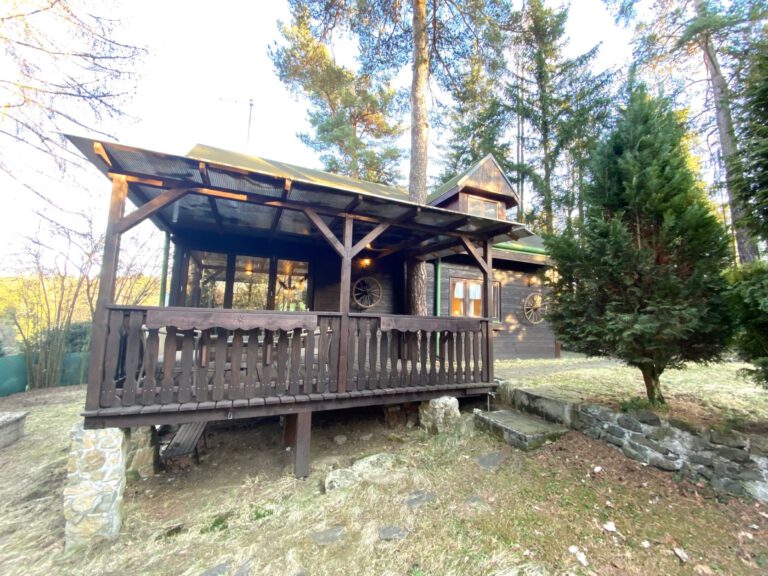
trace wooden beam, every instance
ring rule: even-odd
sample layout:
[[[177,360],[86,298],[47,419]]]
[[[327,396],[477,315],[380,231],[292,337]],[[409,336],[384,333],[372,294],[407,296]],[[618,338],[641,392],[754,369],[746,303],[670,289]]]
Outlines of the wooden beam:
[[[304,478],[308,476],[310,471],[310,459],[311,427],[312,413],[311,411],[297,413],[291,416],[294,420],[295,437],[294,452],[295,457],[294,466],[294,473],[296,478]]]
[[[355,256],[369,244],[375,240],[391,226],[383,223],[378,225],[366,235],[357,243],[351,248],[350,258]]]
[[[460,236],[460,240],[469,254],[475,261],[485,274],[492,274],[492,271],[489,267],[487,260],[478,250],[470,240],[464,236]],[[488,245],[488,240],[483,243]]]
[[[270,228],[270,236],[274,236],[278,228],[280,220],[282,216],[283,212],[283,208],[281,207],[277,209]],[[292,180],[286,179],[284,183],[284,190],[282,196],[283,201],[287,200],[291,190],[292,186]]]
[[[347,214],[344,224],[344,242],[341,266],[339,310],[341,314],[339,335],[340,333],[338,365],[338,392],[346,392],[348,373],[348,351],[349,317],[351,290],[351,256],[353,232],[353,218]]]
[[[231,253],[227,255],[227,262],[225,282],[225,289],[223,307],[225,309],[231,309],[233,306],[234,285],[236,269],[236,255]]]
[[[487,335],[485,344],[486,348],[486,358],[488,358],[488,364],[486,374],[484,374],[484,379],[489,382],[493,382],[494,375],[493,336],[492,322],[493,310],[493,269],[492,246],[490,240],[483,241],[483,248],[482,259],[484,263],[485,305],[484,313],[488,320],[486,327],[487,331]]]
[[[206,163],[201,161],[198,166],[199,171],[203,182],[206,187],[210,187],[211,183]]]
[[[346,247],[339,242],[335,235],[315,211],[310,208],[304,208],[304,211],[307,216],[320,232],[326,240],[342,258],[347,257],[348,253]]]
[[[170,189],[144,204],[123,218],[117,223],[116,228],[117,233],[122,234],[126,232],[146,219],[186,195],[190,191],[187,189]]]
[[[93,147],[94,153],[104,162],[108,169],[112,169],[114,163],[101,142],[94,142]]]
[[[123,215],[128,191],[128,184],[126,178],[122,176],[115,176],[112,180],[112,187],[102,263],[90,348],[91,353],[86,400],[86,409],[98,409],[100,405],[101,387],[104,377],[104,364],[106,348],[108,313],[106,306],[111,303],[114,299],[120,248],[120,236],[116,228]]]

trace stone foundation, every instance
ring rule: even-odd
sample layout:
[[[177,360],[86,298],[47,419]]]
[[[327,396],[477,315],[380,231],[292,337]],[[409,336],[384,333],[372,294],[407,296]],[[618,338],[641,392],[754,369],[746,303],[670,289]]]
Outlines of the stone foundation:
[[[145,479],[154,475],[157,469],[159,454],[159,444],[155,427],[149,427],[135,428],[124,431],[128,438],[128,452],[126,466],[126,478],[129,480]]]
[[[0,414],[0,449],[13,443],[19,439],[23,434],[27,412],[4,412]]]
[[[120,429],[84,430],[82,424],[78,424],[71,431],[72,442],[68,462],[68,477],[64,492],[65,542],[66,549],[101,539],[111,539],[118,536],[122,520],[121,509],[124,488],[128,445],[127,435]]]
[[[711,430],[705,433],[695,433],[684,429],[648,410],[639,410],[626,413],[618,413],[606,407],[593,404],[580,404],[546,398],[524,390],[516,389],[507,393],[514,406],[521,410],[533,412],[551,420],[558,421],[595,439],[603,440],[620,450],[628,457],[667,471],[678,472],[695,481],[707,481],[718,492],[739,496],[749,495],[762,502],[768,502],[768,437],[743,435],[737,432],[722,432]]]
[[[454,397],[447,396],[443,396],[421,403],[419,410],[419,420],[422,428],[432,434],[440,434],[452,430],[461,419],[458,400]]]

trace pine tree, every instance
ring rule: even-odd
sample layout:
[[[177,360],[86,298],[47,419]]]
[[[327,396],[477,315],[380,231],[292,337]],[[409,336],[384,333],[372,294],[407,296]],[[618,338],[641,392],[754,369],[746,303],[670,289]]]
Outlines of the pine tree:
[[[648,398],[652,403],[664,403],[659,378],[665,369],[679,367],[686,361],[706,361],[716,359],[728,340],[730,321],[724,298],[726,284],[722,272],[727,263],[728,247],[724,230],[710,210],[702,188],[690,166],[692,161],[685,145],[685,129],[665,99],[651,97],[643,87],[631,88],[626,107],[621,112],[614,129],[597,151],[593,168],[593,181],[586,194],[587,216],[579,235],[569,232],[546,240],[557,269],[557,279],[552,282],[553,302],[549,318],[559,338],[572,349],[592,355],[616,357],[641,370]]]
[[[310,103],[309,118],[314,133],[299,135],[300,139],[313,150],[321,153],[321,159],[327,171],[369,181],[393,184],[399,179],[398,166],[404,152],[396,146],[396,140],[403,128],[396,118],[400,111],[395,92],[386,80],[377,82],[368,74],[359,74],[338,64],[327,47],[313,36],[310,29],[309,14],[305,6],[299,5],[294,12],[291,25],[280,25],[280,32],[288,44],[271,49],[271,56],[281,80],[295,93],[306,95]]]
[[[593,73],[591,66],[597,54],[597,46],[577,57],[567,58],[564,53],[568,40],[565,34],[569,8],[550,8],[541,0],[529,0],[523,8],[521,30],[517,41],[521,51],[521,69],[515,72],[507,91],[507,100],[510,112],[519,116],[526,126],[525,150],[528,160],[521,165],[516,166],[517,177],[530,182],[534,193],[535,208],[542,218],[542,229],[551,234],[555,230],[556,212],[560,205],[579,204],[578,199],[570,197],[570,186],[564,185],[563,156],[569,150],[574,156],[574,169],[578,171],[579,165],[605,121],[608,88],[613,76],[611,72]]]
[[[442,181],[446,181],[455,175],[464,171],[489,154],[493,155],[505,173],[509,174],[514,166],[512,155],[512,145],[507,136],[507,132],[510,126],[510,112],[499,93],[499,81],[488,68],[479,50],[472,57],[468,71],[461,76],[460,85],[454,95],[454,103],[450,110],[451,134],[444,152]]]
[[[768,30],[761,39],[753,43],[749,51],[747,69],[741,90],[741,101],[737,116],[737,132],[740,142],[739,153],[734,160],[741,165],[743,178],[738,182],[737,193],[746,210],[745,222],[757,235],[768,241]]]

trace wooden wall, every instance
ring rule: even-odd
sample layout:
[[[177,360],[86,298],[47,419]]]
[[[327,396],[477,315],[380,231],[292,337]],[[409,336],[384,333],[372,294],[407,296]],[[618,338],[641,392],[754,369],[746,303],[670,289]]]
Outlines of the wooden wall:
[[[361,277],[368,276],[375,278],[382,287],[382,298],[378,304],[370,308],[364,309],[359,307],[352,301],[350,308],[350,312],[361,312],[387,314],[404,314],[403,293],[404,276],[402,259],[391,257],[381,260],[373,260],[371,266],[365,270],[361,268],[359,258],[353,259],[352,276],[353,283]],[[317,255],[313,265],[314,280],[313,284],[314,294],[313,311],[339,311],[340,258],[333,252],[329,252]]]
[[[555,337],[546,322],[534,326],[527,322],[522,311],[522,301],[528,294],[541,289],[541,282],[533,267],[496,260],[494,264],[494,280],[501,283],[501,310],[502,322],[493,322],[494,338],[494,355],[496,359],[525,358],[551,358],[555,356]],[[464,263],[442,261],[441,304],[440,315],[447,316],[450,310],[450,278],[462,278],[482,280],[482,275],[477,268]],[[428,265],[428,310],[434,310],[434,266]]]

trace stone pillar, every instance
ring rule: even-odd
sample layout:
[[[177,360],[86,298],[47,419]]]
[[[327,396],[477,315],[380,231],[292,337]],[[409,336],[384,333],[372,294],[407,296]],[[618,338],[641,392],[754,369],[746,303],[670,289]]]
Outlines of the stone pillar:
[[[122,521],[121,508],[124,488],[127,453],[127,438],[121,429],[84,430],[82,424],[78,424],[71,431],[72,442],[68,462],[68,477],[64,492],[65,547],[70,548],[101,539],[111,539],[118,536]]]
[[[128,437],[128,453],[126,467],[126,477],[129,481],[143,479],[153,476],[157,468],[157,464],[159,456],[159,445],[156,430],[153,426],[129,429],[124,431]]]

